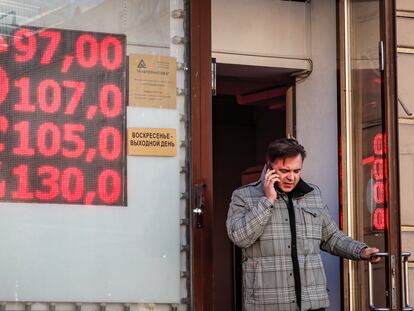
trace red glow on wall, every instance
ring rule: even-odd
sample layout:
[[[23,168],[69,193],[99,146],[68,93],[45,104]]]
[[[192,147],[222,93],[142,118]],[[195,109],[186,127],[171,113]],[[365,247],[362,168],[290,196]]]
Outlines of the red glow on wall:
[[[386,214],[385,205],[388,199],[387,176],[387,168],[385,159],[386,151],[386,136],[381,133],[377,133],[372,140],[372,155],[369,156],[362,160],[362,165],[371,165],[371,172],[370,176],[373,182],[366,184],[370,186],[366,189],[368,198],[372,198],[372,200],[375,204],[375,208],[372,214],[372,225],[374,230],[384,230],[386,223]],[[372,206],[368,208],[372,211]]]
[[[384,230],[386,227],[386,217],[385,209],[383,208],[376,208],[373,213],[372,218],[373,225],[376,230]]]

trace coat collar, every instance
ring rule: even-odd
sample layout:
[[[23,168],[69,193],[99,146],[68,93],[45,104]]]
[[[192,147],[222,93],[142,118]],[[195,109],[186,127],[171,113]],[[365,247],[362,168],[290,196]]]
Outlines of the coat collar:
[[[292,195],[292,197],[300,197],[305,195],[310,192],[314,190],[314,188],[312,187],[307,183],[301,179],[300,179],[298,183],[291,193]]]

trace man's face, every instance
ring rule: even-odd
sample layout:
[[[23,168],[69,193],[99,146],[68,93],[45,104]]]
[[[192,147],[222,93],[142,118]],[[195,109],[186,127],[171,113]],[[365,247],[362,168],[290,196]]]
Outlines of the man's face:
[[[300,179],[302,166],[303,162],[301,155],[298,155],[293,157],[289,157],[284,159],[276,159],[271,165],[272,167],[279,176],[280,180],[277,184],[281,190],[287,193],[292,191],[296,186]]]

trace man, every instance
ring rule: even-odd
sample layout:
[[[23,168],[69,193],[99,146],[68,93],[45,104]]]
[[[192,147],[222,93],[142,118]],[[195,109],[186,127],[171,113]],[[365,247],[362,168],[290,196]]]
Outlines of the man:
[[[374,256],[378,249],[369,247],[363,243],[352,239],[340,231],[330,216],[326,206],[323,202],[319,188],[302,180],[301,175],[303,161],[306,155],[304,148],[296,140],[284,138],[275,141],[270,144],[267,151],[267,163],[258,182],[241,187],[233,192],[227,219],[228,235],[235,244],[243,249],[243,273],[244,303],[246,311],[324,310],[329,304],[325,274],[320,254],[320,249],[335,255],[354,260],[369,259],[376,264],[380,259]]]

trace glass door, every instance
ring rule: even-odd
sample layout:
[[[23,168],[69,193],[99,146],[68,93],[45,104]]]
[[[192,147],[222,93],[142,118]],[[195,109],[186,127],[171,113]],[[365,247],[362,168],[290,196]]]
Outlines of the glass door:
[[[391,28],[393,16],[393,1],[367,0],[345,0],[341,2],[340,16],[341,44],[341,88],[344,92],[341,97],[342,182],[341,180],[344,220],[344,226],[350,235],[365,242],[370,246],[380,249],[378,256],[383,257],[379,264],[373,265],[367,262],[344,263],[345,291],[345,310],[402,310],[401,258],[399,227],[398,175],[398,161],[396,144],[395,109],[395,46],[393,42],[395,36]]]
[[[382,96],[380,46],[381,42],[380,31],[380,6],[379,1],[351,1],[349,14],[351,43],[350,48],[350,69],[352,93],[351,98],[352,105],[353,141],[353,151],[355,170],[355,226],[357,236],[367,243],[380,249],[383,254],[387,253],[386,239],[387,239],[385,190],[384,162],[386,154],[384,147]],[[386,306],[387,286],[386,259],[374,267],[373,280],[376,285],[373,290],[374,301],[370,300],[370,292],[363,289],[370,289],[368,265],[363,263],[356,265],[355,284],[356,293],[361,293],[355,297],[355,306]]]

